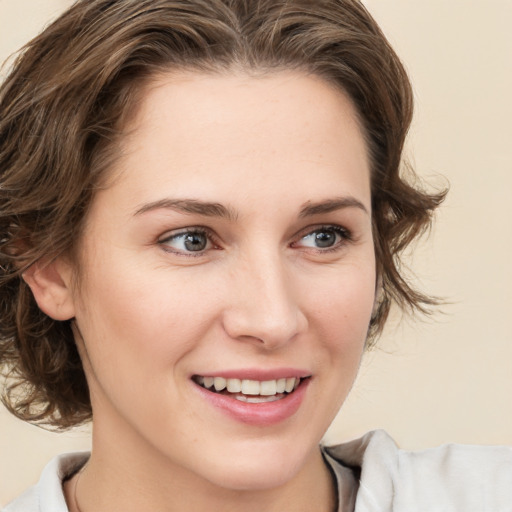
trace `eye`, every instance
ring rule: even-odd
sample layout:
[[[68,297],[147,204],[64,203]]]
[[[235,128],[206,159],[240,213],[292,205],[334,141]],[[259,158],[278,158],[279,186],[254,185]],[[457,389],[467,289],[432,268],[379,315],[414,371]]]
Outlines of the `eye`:
[[[207,232],[204,229],[195,228],[182,231],[167,236],[158,242],[165,247],[165,249],[177,253],[187,254],[188,253],[199,253],[196,255],[199,255],[205,251],[212,248],[213,244]]]
[[[310,232],[304,236],[294,245],[301,247],[308,247],[316,249],[334,249],[341,245],[345,241],[350,239],[350,233],[345,229],[339,226],[324,226]]]

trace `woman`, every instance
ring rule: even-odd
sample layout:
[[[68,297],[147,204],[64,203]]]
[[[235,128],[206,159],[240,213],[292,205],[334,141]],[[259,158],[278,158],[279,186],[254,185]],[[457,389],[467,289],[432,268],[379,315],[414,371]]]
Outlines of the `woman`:
[[[404,454],[381,432],[354,443],[325,450],[317,445],[352,387],[363,352],[384,325],[391,303],[424,310],[434,302],[405,282],[399,271],[399,254],[426,227],[442,197],[417,190],[400,176],[401,153],[412,112],[411,89],[401,63],[364,7],[358,1],[248,1],[90,0],[78,2],[30,44],[3,86],[0,103],[2,267],[2,309],[0,359],[8,377],[4,403],[18,418],[64,428],[93,420],[93,449],[90,455],[67,455],[50,462],[38,485],[7,507],[7,511],[199,510],[322,511],[482,509],[497,510],[510,502],[511,452],[505,449],[446,448],[420,457]],[[491,482],[500,492],[487,492]]]

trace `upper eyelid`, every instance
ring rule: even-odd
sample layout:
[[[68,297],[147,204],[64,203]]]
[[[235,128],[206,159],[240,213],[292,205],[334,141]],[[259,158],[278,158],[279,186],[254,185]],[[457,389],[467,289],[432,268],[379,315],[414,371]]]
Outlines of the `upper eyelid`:
[[[298,240],[304,237],[317,231],[321,231],[322,229],[327,230],[331,229],[332,230],[343,232],[347,238],[352,238],[352,230],[344,226],[337,224],[332,224],[320,224],[316,225],[308,226],[300,230],[295,237]]]
[[[189,226],[191,227],[179,228],[167,231],[163,234],[158,237],[158,242],[160,243],[173,238],[189,233],[201,233],[206,235],[210,238],[214,238],[212,230],[206,227],[202,226]]]

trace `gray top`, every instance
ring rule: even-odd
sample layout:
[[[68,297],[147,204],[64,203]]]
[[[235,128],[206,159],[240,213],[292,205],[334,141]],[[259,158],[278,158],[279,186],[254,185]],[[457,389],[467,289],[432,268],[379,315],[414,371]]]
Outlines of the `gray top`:
[[[493,447],[449,445],[422,451],[401,451],[384,431],[374,431],[357,440],[331,447],[322,447],[323,456],[337,480],[339,501],[338,512],[512,512],[512,447]],[[2,512],[68,512],[62,489],[62,481],[80,468],[88,459],[89,453],[63,454],[53,459],[45,468],[38,483],[8,505]]]

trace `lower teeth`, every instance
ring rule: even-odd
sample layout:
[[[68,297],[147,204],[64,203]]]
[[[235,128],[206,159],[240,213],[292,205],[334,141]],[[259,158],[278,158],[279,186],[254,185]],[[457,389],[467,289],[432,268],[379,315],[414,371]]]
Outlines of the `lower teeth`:
[[[265,396],[248,396],[241,394],[237,394],[232,397],[240,401],[250,403],[264,403],[276,401],[282,399],[286,395],[280,394],[281,395]]]

